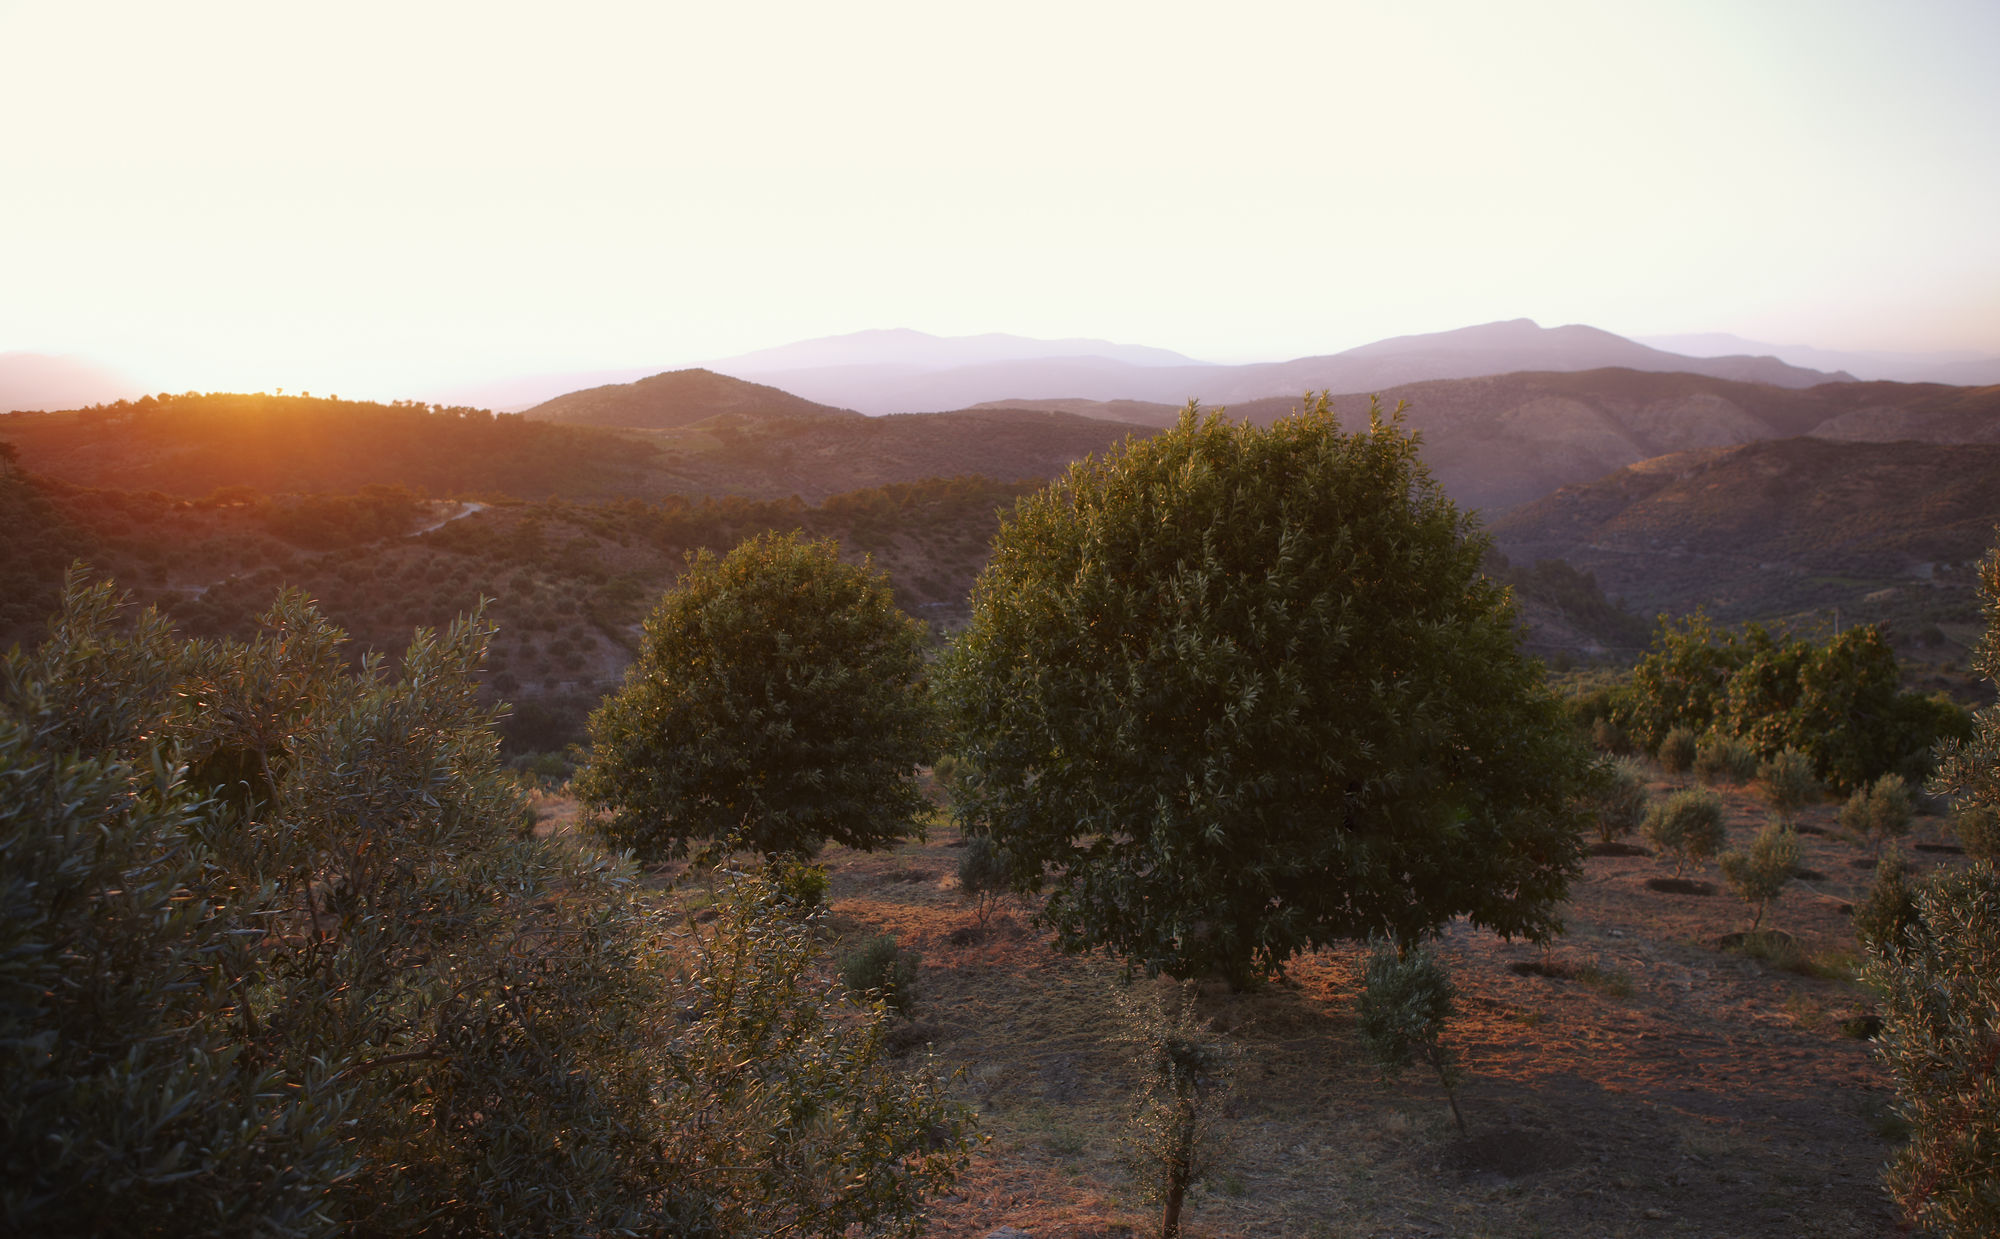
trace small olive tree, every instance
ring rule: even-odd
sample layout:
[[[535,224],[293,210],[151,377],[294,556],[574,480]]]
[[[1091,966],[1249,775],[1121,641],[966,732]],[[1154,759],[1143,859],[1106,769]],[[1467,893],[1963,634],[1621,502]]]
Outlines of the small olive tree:
[[[1756,781],[1764,798],[1785,822],[1792,823],[1801,809],[1817,802],[1823,790],[1809,756],[1797,749],[1788,747],[1759,764]]]
[[[573,784],[603,837],[647,860],[681,858],[696,850],[808,856],[829,840],[857,848],[875,848],[911,833],[929,809],[916,770],[933,755],[935,736],[924,680],[924,628],[897,610],[882,574],[841,562],[832,543],[768,533],[745,541],[720,559],[703,550],[647,621],[639,655],[622,688],[590,717],[591,762]]]
[[[1642,820],[1648,803],[1648,794],[1643,773],[1635,762],[1628,758],[1617,758],[1607,761],[1601,760],[1594,771],[1590,799],[1595,812],[1599,839],[1606,844],[1634,831]]]
[[[1796,832],[1783,822],[1773,821],[1760,830],[1746,849],[1724,853],[1719,860],[1725,880],[1733,891],[1754,909],[1751,931],[1757,931],[1768,906],[1779,898],[1785,886],[1795,874],[1801,853],[1800,843]]]
[[[1455,1094],[1465,1075],[1456,1049],[1444,1041],[1444,1030],[1453,1013],[1457,991],[1444,964],[1421,943],[1400,951],[1393,943],[1379,942],[1371,954],[1365,972],[1364,987],[1358,1001],[1361,1038],[1372,1056],[1392,1077],[1418,1060],[1431,1068],[1445,1090],[1457,1128],[1463,1135],[1467,1128]]]
[[[1888,774],[1880,777],[1871,784],[1857,788],[1843,805],[1838,818],[1841,828],[1857,838],[1868,841],[1872,848],[1871,854],[1879,857],[1884,843],[1908,835],[1914,816],[1914,803],[1908,784],[1900,775]]]
[[[1239,1054],[1237,1046],[1197,1015],[1195,982],[1175,986],[1171,1000],[1156,993],[1149,1000],[1122,993],[1116,996],[1125,1021],[1119,1036],[1131,1050],[1142,1081],[1126,1142],[1147,1190],[1162,1203],[1161,1239],[1174,1239],[1181,1234],[1181,1221],[1187,1194],[1213,1167],[1216,1128]]]
[[[1642,834],[1658,849],[1672,855],[1676,860],[1675,877],[1679,878],[1689,862],[1700,863],[1713,856],[1726,840],[1721,798],[1709,788],[1684,788],[1649,807],[1641,827]]]

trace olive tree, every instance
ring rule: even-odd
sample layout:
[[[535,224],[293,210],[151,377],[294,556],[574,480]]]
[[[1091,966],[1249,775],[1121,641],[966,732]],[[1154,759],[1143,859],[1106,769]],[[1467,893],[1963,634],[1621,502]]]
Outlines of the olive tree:
[[[640,652],[623,685],[590,718],[591,761],[574,784],[605,838],[647,860],[680,858],[698,844],[712,853],[749,849],[770,856],[810,856],[828,840],[865,850],[905,836],[928,807],[915,773],[932,755],[935,728],[924,684],[924,627],[897,610],[881,573],[841,562],[832,543],[773,533],[746,540],[721,558],[702,550],[646,622]]]
[[[1018,889],[1051,889],[1042,916],[1067,950],[1109,947],[1146,968],[1184,977],[1215,969],[1239,984],[1325,942],[1381,934],[1412,942],[1459,915],[1504,934],[1544,938],[1559,930],[1559,906],[1580,862],[1580,802],[1590,769],[1537,665],[1520,653],[1510,596],[1478,571],[1487,542],[1430,479],[1400,418],[1372,411],[1367,427],[1344,433],[1324,396],[1265,429],[1188,408],[1173,429],[1073,465],[1063,479],[1017,504],[974,591],[971,624],[946,655],[942,687],[968,777],[955,811],[994,840]]]
[[[630,863],[525,832],[519,787],[500,770],[492,711],[478,705],[475,667],[491,630],[477,614],[442,633],[419,632],[394,674],[374,655],[349,664],[338,632],[298,593],[282,595],[252,642],[186,641],[153,613],[124,626],[114,591],[75,580],[45,646],[0,660],[0,1150],[0,1230],[12,1235],[661,1234],[909,1234],[920,1228],[922,1198],[950,1182],[966,1151],[965,1115],[933,1073],[905,1074],[887,1059],[883,1016],[849,1005],[820,959],[822,933],[757,882],[725,886],[712,916],[678,925],[669,895],[638,889]]]

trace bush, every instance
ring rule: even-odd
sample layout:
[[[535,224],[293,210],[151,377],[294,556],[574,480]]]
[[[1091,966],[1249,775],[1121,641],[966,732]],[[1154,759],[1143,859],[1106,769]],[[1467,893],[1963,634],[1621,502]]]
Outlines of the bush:
[[[1814,772],[1810,758],[1795,748],[1788,747],[1760,764],[1757,771],[1757,779],[1763,796],[1784,822],[1791,822],[1801,809],[1816,802],[1822,793],[1822,787]]]
[[[1125,1142],[1148,1194],[1163,1203],[1161,1237],[1168,1239],[1181,1234],[1181,1217],[1187,1193],[1214,1169],[1214,1133],[1239,1055],[1235,1046],[1195,1013],[1195,983],[1176,986],[1171,1003],[1156,995],[1151,1002],[1122,994],[1117,996],[1124,1019],[1119,1038],[1130,1048],[1142,1082]]]
[[[1669,773],[1678,774],[1687,772],[1694,764],[1698,751],[1697,741],[1694,733],[1689,729],[1675,726],[1666,732],[1659,743],[1656,756],[1663,768]]]
[[[1914,803],[1910,788],[1900,775],[1883,775],[1871,785],[1857,789],[1843,806],[1838,818],[1841,828],[1858,839],[1872,842],[1874,853],[1879,855],[1883,844],[1893,838],[1901,838],[1910,831],[1914,815]]]
[[[1771,822],[1758,832],[1746,850],[1726,853],[1719,859],[1725,880],[1738,896],[1755,907],[1751,931],[1756,931],[1769,904],[1776,901],[1796,871],[1801,853],[1798,835],[1783,822]]]
[[[984,927],[999,899],[1008,890],[1008,872],[999,851],[990,838],[975,834],[968,838],[957,868],[957,878],[961,894],[976,900],[979,924]]]
[[[855,994],[880,1000],[890,1009],[905,1017],[910,1016],[915,998],[915,985],[920,957],[914,952],[904,952],[893,935],[879,935],[843,957],[840,970],[843,983]]]
[[[1599,751],[1616,755],[1624,755],[1632,752],[1633,748],[1629,736],[1612,717],[1600,716],[1591,725],[1591,740],[1593,747]]]
[[[1688,788],[1676,792],[1663,801],[1655,802],[1647,811],[1641,827],[1642,833],[1655,848],[1673,855],[1676,861],[1675,876],[1679,877],[1689,861],[1702,862],[1715,854],[1726,839],[1720,798],[1708,788]]]
[[[1755,774],[1757,767],[1756,755],[1749,745],[1737,738],[1711,732],[1698,743],[1692,765],[1693,771],[1702,783],[1711,786],[1724,781],[1740,784],[1748,782]]]
[[[1915,899],[1909,882],[1910,866],[1904,857],[1893,853],[1878,860],[1869,892],[1852,914],[1858,940],[1865,948],[1878,953],[1892,953],[1901,948],[1905,932],[1915,924],[1917,917]]]
[[[1444,965],[1421,943],[1399,952],[1393,943],[1378,942],[1367,964],[1363,989],[1358,1000],[1359,1029],[1365,1048],[1391,1077],[1418,1060],[1432,1068],[1445,1090],[1457,1127],[1462,1135],[1466,1129],[1455,1091],[1464,1078],[1456,1051],[1442,1040],[1445,1026],[1454,1013],[1455,988]]]
[[[1637,828],[1647,808],[1648,796],[1644,773],[1634,761],[1622,759],[1599,763],[1597,769],[1599,779],[1592,796],[1600,839],[1607,844]]]
[[[2000,863],[2000,810],[1991,805],[1961,804],[1954,807],[1951,817],[1953,831],[1968,857],[1974,860]]]
[[[775,898],[793,910],[809,914],[825,907],[829,885],[829,874],[824,866],[807,862],[794,857],[781,858],[775,865],[772,877]]]
[[[1886,1179],[1889,1190],[1913,1221],[1943,1239],[1973,1239],[2000,1233],[2000,1074],[2000,972],[1993,965],[2000,956],[2000,878],[1989,864],[1934,875],[1917,894],[1914,923],[1898,942],[1874,948],[1864,978],[1883,995],[1883,1027],[1875,1045],[1896,1080],[1899,1113],[1911,1130],[1910,1141],[1894,1154]]]
[[[638,891],[629,865],[516,833],[524,802],[498,761],[490,715],[478,707],[474,671],[488,632],[478,616],[414,640],[395,679],[371,658],[357,672],[341,656],[341,636],[299,594],[282,595],[250,643],[184,642],[153,614],[122,635],[113,591],[74,583],[47,645],[7,656],[0,682],[0,1050],[0,1210],[8,1234],[767,1234],[810,1217],[810,1234],[915,1232],[924,1195],[948,1185],[965,1161],[967,1117],[936,1081],[885,1066],[882,1018],[861,1018],[814,976],[819,947],[809,927],[782,919],[756,884],[727,890],[714,921],[676,931],[661,896]]]

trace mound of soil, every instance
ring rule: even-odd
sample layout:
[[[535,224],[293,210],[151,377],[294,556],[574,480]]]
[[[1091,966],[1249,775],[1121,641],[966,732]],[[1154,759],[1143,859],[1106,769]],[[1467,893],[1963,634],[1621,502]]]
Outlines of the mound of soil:
[[[1916,851],[1934,854],[1963,855],[1964,851],[1963,847],[1958,845],[1937,843],[1918,843],[1914,845]]]
[[[1798,881],[1811,882],[1824,882],[1828,879],[1824,873],[1810,868],[1796,868],[1793,872],[1793,878]]]
[[[1588,855],[1595,857],[1647,857],[1653,854],[1651,850],[1639,845],[1620,842],[1597,842],[1588,847]]]
[[[1713,896],[1717,890],[1712,884],[1692,879],[1668,878],[1654,878],[1646,881],[1645,885],[1648,889],[1665,893],[1699,896]]]
[[[1462,1174],[1495,1174],[1509,1179],[1567,1167],[1577,1162],[1583,1154],[1575,1145],[1559,1136],[1528,1130],[1502,1129],[1458,1140],[1446,1149],[1446,1165]]]

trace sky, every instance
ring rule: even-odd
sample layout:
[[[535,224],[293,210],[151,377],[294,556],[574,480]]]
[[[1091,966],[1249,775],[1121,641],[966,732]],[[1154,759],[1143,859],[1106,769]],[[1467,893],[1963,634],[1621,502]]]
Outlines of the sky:
[[[869,2],[273,3],[0,0],[0,348],[88,356],[165,390],[303,390],[390,399],[511,375],[690,363],[807,338],[878,327],[1116,339],[1229,363],[1327,353],[1386,337],[1522,316],[1637,335],[1707,331],[1831,348],[2000,351],[2000,8],[1991,0],[1507,3]]]

